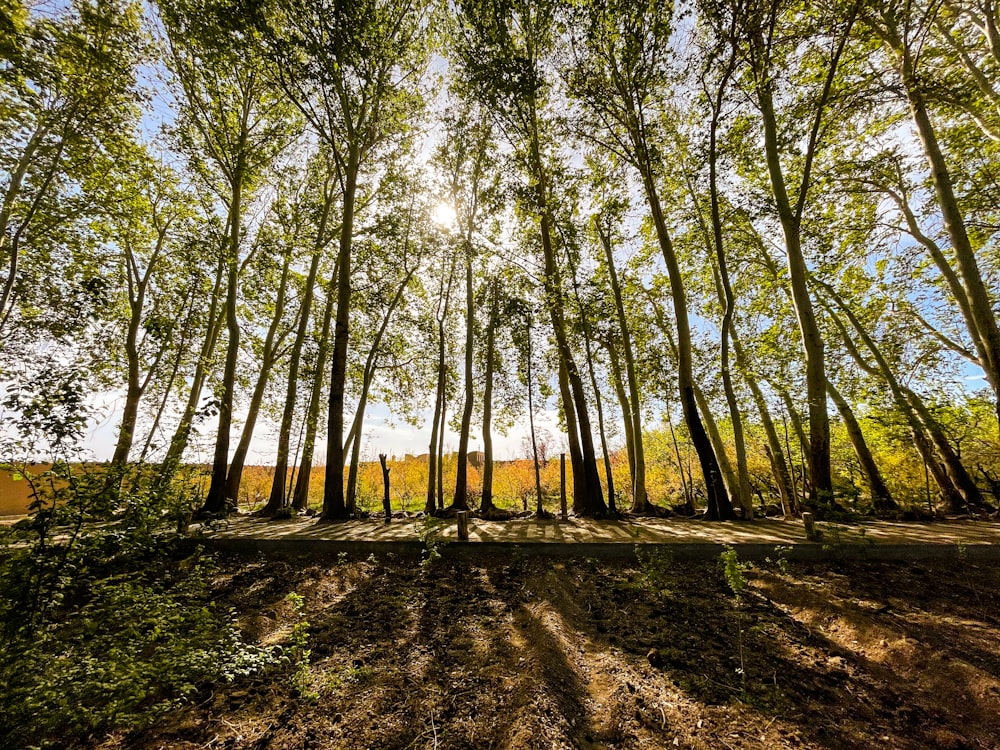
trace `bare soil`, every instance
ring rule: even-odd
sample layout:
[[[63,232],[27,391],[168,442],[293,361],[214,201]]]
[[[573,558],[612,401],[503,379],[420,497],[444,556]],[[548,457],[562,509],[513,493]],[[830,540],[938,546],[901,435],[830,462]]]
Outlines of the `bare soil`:
[[[237,608],[246,636],[262,643],[287,643],[297,616],[285,596],[292,591],[303,596],[311,650],[306,695],[293,686],[293,666],[250,681],[207,688],[198,702],[178,710],[150,730],[102,738],[100,748],[587,748],[1000,748],[1000,567],[961,560],[917,564],[857,562],[762,564],[745,573],[749,588],[737,599],[716,562],[671,563],[650,581],[649,568],[634,562],[528,559],[512,555],[461,561],[443,559],[423,565],[411,560],[274,559],[229,556],[214,584],[218,603]]]

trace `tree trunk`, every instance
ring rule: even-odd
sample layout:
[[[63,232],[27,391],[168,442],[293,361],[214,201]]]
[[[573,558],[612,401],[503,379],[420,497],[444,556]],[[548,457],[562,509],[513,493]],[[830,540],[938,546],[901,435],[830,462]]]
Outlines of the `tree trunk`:
[[[493,480],[494,470],[492,428],[492,408],[496,328],[499,317],[499,294],[494,283],[491,291],[490,312],[486,343],[483,406],[483,445],[484,461],[482,495],[480,509],[482,514],[486,515],[494,508],[493,495]]]
[[[227,513],[226,490],[233,407],[235,396],[236,370],[239,356],[240,332],[238,314],[239,253],[242,222],[242,179],[245,162],[245,153],[241,148],[233,181],[229,218],[230,237],[226,250],[227,271],[226,322],[228,337],[223,376],[223,386],[218,411],[218,422],[211,480],[205,501],[198,515],[218,516]]]
[[[870,492],[873,508],[878,512],[885,512],[894,510],[898,507],[887,487],[880,471],[871,453],[859,424],[854,414],[846,400],[833,384],[828,382],[828,392],[842,418]]]
[[[809,466],[810,474],[809,503],[814,512],[821,512],[822,506],[832,501],[833,494],[830,458],[830,432],[826,396],[826,381],[824,343],[816,321],[812,303],[807,286],[808,268],[802,251],[800,231],[801,212],[796,213],[790,204],[778,151],[779,139],[769,84],[761,84],[758,88],[758,98],[764,122],[766,162],[785,240],[788,273],[794,307],[802,339],[806,373],[806,390],[809,418]],[[800,186],[800,201],[806,185]]]
[[[292,508],[297,512],[302,512],[308,508],[314,450],[319,419],[323,381],[329,347],[329,343],[335,300],[334,289],[336,288],[339,268],[335,268],[327,293],[327,300],[324,310],[316,363],[305,423],[305,433],[298,471],[294,487]]]
[[[444,431],[443,417],[446,361],[445,357],[444,325],[443,320],[439,320],[439,342],[438,375],[428,459],[428,481],[425,511],[429,516],[435,512],[438,492],[437,486],[439,466],[438,448],[439,444],[439,430]]]
[[[1000,425],[1000,332],[989,291],[982,277],[974,250],[968,234],[964,217],[954,192],[953,182],[927,109],[920,83],[917,77],[909,41],[900,40],[896,28],[890,28],[882,36],[895,50],[899,57],[899,71],[916,128],[928,165],[937,201],[952,248],[963,286],[962,292],[972,319],[970,333],[977,350],[986,378],[994,393],[996,417]]]
[[[553,330],[560,367],[560,390],[569,433],[575,432],[578,442],[579,460],[573,460],[574,512],[586,516],[601,516],[607,513],[596,462],[596,453],[583,383],[569,344],[564,315],[562,283],[553,238],[554,222],[549,204],[550,197],[547,182],[547,174],[543,164],[535,111],[532,108],[529,147],[537,206],[540,235],[544,261],[544,290]],[[569,439],[572,457],[574,437],[571,433]],[[570,419],[570,412],[575,412],[575,418]]]
[[[694,391],[692,347],[686,297],[679,265],[667,227],[653,176],[652,168],[648,161],[642,162],[641,172],[646,195],[660,247],[668,271],[677,333],[678,371],[678,384],[683,415],[701,467],[706,486],[709,520],[728,520],[736,518],[723,482],[719,464],[698,412]]]
[[[285,257],[280,281],[275,301],[274,314],[263,343],[260,370],[251,398],[241,437],[231,461],[226,486],[226,496],[233,505],[237,505],[243,470],[267,384],[274,363],[275,353],[281,338],[277,336],[284,312],[285,301],[292,254],[288,252]]]
[[[475,313],[471,241],[466,246],[466,331],[464,369],[465,390],[457,462],[455,491],[452,506],[455,510],[468,510],[468,457],[475,388],[473,368]]]
[[[348,147],[348,158],[344,174],[343,217],[340,236],[337,266],[337,305],[334,334],[328,419],[327,450],[325,473],[324,499],[322,517],[326,520],[343,520],[349,516],[344,494],[345,447],[344,442],[344,404],[349,336],[350,304],[352,285],[351,257],[356,196],[360,154],[359,146],[352,142]]]
[[[623,416],[623,424],[630,478],[635,476],[635,459],[633,422],[628,416],[631,412],[630,400],[623,381],[617,348],[612,340],[609,338],[601,342],[608,353],[612,383],[616,393]]]
[[[766,435],[772,472],[778,489],[784,515],[789,516],[793,514],[796,505],[791,477],[779,437],[762,391],[750,370],[743,350],[735,331],[731,331],[731,336],[737,364],[751,393]]]
[[[631,336],[612,250],[610,231],[602,232],[598,225],[598,234],[604,249],[612,291],[615,302],[629,391],[628,411],[623,413],[627,427],[626,434],[632,433],[630,452],[630,474],[632,481],[632,513],[646,513],[650,507],[645,484],[645,457],[642,431],[641,408],[641,399],[635,365]]]
[[[208,371],[210,358],[215,350],[222,323],[223,316],[219,309],[222,286],[226,265],[224,259],[220,257],[210,301],[205,337],[192,376],[188,398],[178,424],[172,437],[158,476],[154,484],[153,496],[159,496],[168,488],[176,472],[188,443],[191,429]]]
[[[356,505],[356,493],[360,454],[360,436],[372,381],[374,377],[380,345],[393,313],[397,307],[417,267],[415,264],[406,274],[393,296],[369,349],[362,376],[362,389],[359,397],[354,419],[346,442],[352,446],[351,459],[347,485],[347,501],[349,513],[353,515]],[[409,239],[408,234],[405,243],[408,247]]]
[[[326,244],[325,239],[326,228],[334,199],[334,192],[326,185],[324,195],[324,201],[299,312],[298,324],[290,355],[284,407],[279,428],[274,477],[266,506],[261,511],[262,515],[272,515],[286,505],[286,489],[292,425],[297,404],[299,365],[308,331],[315,289],[322,252]]]
[[[739,490],[739,481],[738,474],[727,454],[725,443],[722,437],[710,406],[701,388],[695,384],[694,391],[699,410],[703,416],[703,421],[714,451],[717,457],[724,482],[731,496],[738,496]]]
[[[717,172],[718,153],[717,133],[727,85],[736,65],[737,58],[734,50],[731,55],[718,85],[713,103],[710,127],[709,162],[709,186],[713,245],[715,252],[716,266],[713,270],[717,285],[718,296],[723,309],[723,316],[720,328],[721,364],[721,375],[733,430],[737,467],[737,485],[730,490],[743,510],[743,519],[750,520],[753,516],[753,508],[742,418],[733,385],[730,365],[729,346],[735,312],[735,299],[730,280],[723,236],[723,223],[720,209]]]
[[[876,376],[880,375],[889,387],[894,403],[909,425],[915,444],[938,484],[943,499],[951,511],[960,511],[966,503],[972,505],[982,500],[974,483],[959,484],[962,474],[967,474],[938,428],[937,440],[928,436],[936,426],[919,398],[911,391],[900,384],[880,349],[869,335],[859,320],[830,286],[814,279],[841,310],[875,360],[876,366],[872,366],[865,361],[845,326],[829,307],[826,307],[851,356],[866,373]],[[945,461],[952,464],[947,467],[938,462],[931,444],[932,438],[937,444],[940,451],[943,447]]]

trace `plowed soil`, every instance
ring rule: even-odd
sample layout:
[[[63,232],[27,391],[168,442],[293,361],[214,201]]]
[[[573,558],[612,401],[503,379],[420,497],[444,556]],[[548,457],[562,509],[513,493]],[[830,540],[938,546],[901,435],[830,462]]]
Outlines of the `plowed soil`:
[[[147,731],[104,738],[102,748],[674,748],[999,748],[1000,739],[1000,567],[962,560],[930,563],[765,563],[741,573],[749,585],[736,597],[718,563],[558,561],[510,556],[470,560],[324,559],[225,558],[214,585],[218,603],[237,608],[246,637],[262,643],[288,643],[297,616],[286,594],[301,594],[311,653],[306,677],[296,687],[292,666],[248,682],[215,686]]]

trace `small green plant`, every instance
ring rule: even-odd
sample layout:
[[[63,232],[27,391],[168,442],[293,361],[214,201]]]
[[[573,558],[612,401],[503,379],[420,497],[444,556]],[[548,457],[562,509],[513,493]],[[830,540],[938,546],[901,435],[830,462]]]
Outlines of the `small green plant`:
[[[288,650],[289,661],[296,667],[292,677],[292,683],[302,700],[315,701],[319,696],[311,687],[311,671],[310,664],[311,650],[308,644],[309,639],[308,634],[310,624],[305,618],[303,610],[304,606],[304,598],[293,591],[286,596],[286,600],[291,604],[296,620],[290,635],[291,645]]]
[[[337,561],[338,565],[346,565],[348,558],[348,554],[346,551],[342,551],[337,554]]]
[[[740,561],[737,553],[731,546],[726,546],[720,557],[720,563],[725,581],[733,593],[736,601],[738,654],[740,665],[737,671],[743,683],[744,693],[746,690],[746,675],[743,642],[742,611],[743,595],[749,584],[745,572],[753,566],[748,562]]]
[[[753,567],[751,563],[740,561],[737,553],[731,546],[726,546],[720,557],[720,563],[725,581],[739,602],[742,600],[742,596],[748,585],[745,572]]]
[[[440,548],[443,543],[439,536],[439,523],[434,519],[429,517],[424,520],[424,527],[419,536],[424,545],[424,549],[422,554],[421,567],[426,570],[430,568],[435,562],[441,558],[441,553]]]
[[[779,570],[783,575],[787,575],[789,568],[789,562],[785,555],[791,548],[787,546],[780,545],[776,545],[774,551],[776,556],[775,560],[770,557],[765,558],[765,562],[769,564],[776,564]]]
[[[640,580],[644,587],[659,593],[668,593],[668,584],[670,580],[670,569],[673,564],[673,555],[671,549],[662,546],[648,547],[636,545],[635,551],[640,567]]]

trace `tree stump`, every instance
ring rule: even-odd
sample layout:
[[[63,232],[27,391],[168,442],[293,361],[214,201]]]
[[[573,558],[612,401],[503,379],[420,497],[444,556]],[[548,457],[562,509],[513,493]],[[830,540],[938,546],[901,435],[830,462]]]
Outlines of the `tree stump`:
[[[817,533],[814,522],[814,515],[810,512],[802,512],[802,518],[805,528],[807,539],[811,541],[818,541]]]
[[[469,512],[463,510],[456,513],[458,539],[461,541],[469,541]]]
[[[384,489],[383,500],[383,505],[385,517],[385,524],[389,524],[391,521],[390,483],[390,470],[387,466],[386,462],[387,454],[379,454],[379,460],[381,465]]]

